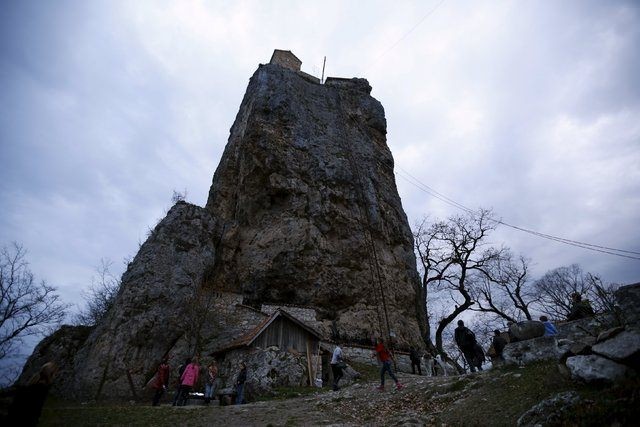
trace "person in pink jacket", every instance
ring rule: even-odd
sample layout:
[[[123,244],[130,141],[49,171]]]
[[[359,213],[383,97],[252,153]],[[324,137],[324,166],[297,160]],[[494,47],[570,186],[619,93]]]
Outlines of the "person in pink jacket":
[[[186,367],[180,379],[180,387],[178,401],[177,406],[184,406],[186,403],[189,394],[198,381],[200,370],[200,368],[198,356],[194,356],[191,362]]]

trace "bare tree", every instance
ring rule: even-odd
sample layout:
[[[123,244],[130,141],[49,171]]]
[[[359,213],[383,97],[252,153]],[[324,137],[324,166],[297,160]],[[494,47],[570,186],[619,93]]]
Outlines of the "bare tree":
[[[585,299],[589,300],[597,313],[608,311],[613,305],[613,293],[618,285],[609,284],[605,286],[600,277],[588,272],[584,272],[578,264],[560,267],[548,272],[535,283],[535,290],[539,298],[538,304],[540,311],[558,319],[564,319],[570,314],[572,305],[571,295],[575,293],[579,294]]]
[[[454,306],[437,321],[435,336],[435,348],[438,353],[448,357],[443,345],[443,332],[458,316],[474,304],[470,289],[471,283],[481,275],[488,264],[502,257],[505,249],[489,247],[485,241],[487,236],[497,226],[489,210],[481,210],[477,213],[471,213],[465,216],[452,216],[446,221],[438,221],[428,226],[423,222],[415,236],[416,248],[422,267],[422,289],[425,306],[430,291],[434,290],[447,293],[451,301],[449,307]],[[424,338],[430,342],[430,337]],[[426,305],[424,310],[428,312]]]
[[[533,288],[533,284],[529,277],[529,260],[522,256],[515,259],[512,253],[505,249],[502,257],[492,259],[485,267],[481,269],[483,274],[477,277],[471,290],[472,296],[477,304],[470,310],[486,313],[491,313],[506,321],[516,322],[523,319],[532,320],[530,308],[536,298]]]
[[[174,191],[173,189],[171,200],[172,204],[175,204],[179,202],[183,202],[186,201],[187,195],[187,190],[186,188],[181,192],[174,189]]]
[[[121,283],[120,279],[111,272],[113,262],[108,259],[101,259],[99,267],[96,267],[97,276],[92,277],[92,284],[88,291],[83,294],[85,301],[85,306],[75,317],[75,323],[82,325],[93,326],[99,323],[104,317],[114,304]]]
[[[15,352],[18,345],[22,343],[25,337],[37,335],[44,335],[63,320],[66,314],[67,305],[62,303],[55,287],[49,285],[43,280],[38,282],[29,268],[26,258],[26,250],[19,244],[13,243],[11,247],[3,247],[0,253],[0,360]]]
[[[212,324],[216,314],[214,307],[216,302],[216,292],[213,286],[213,280],[215,273],[214,265],[210,265],[205,268],[199,285],[194,287],[186,305],[186,309],[182,319],[182,328],[185,332],[185,337],[189,345],[190,354],[199,354],[203,349],[204,341],[213,334],[218,333],[207,326]]]

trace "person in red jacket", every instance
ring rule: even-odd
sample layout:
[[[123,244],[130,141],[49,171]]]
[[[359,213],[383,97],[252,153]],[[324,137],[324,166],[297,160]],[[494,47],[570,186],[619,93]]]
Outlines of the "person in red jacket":
[[[377,357],[382,364],[380,373],[381,381],[380,386],[376,389],[383,391],[384,389],[385,377],[385,373],[388,372],[390,377],[395,381],[396,387],[398,391],[404,387],[398,380],[392,371],[391,366],[392,354],[385,348],[384,342],[382,338],[378,338],[374,353],[372,357]]]
[[[200,368],[198,356],[194,356],[191,363],[187,365],[180,379],[180,388],[178,401],[177,406],[184,406],[186,403],[189,394],[198,381],[200,370]]]
[[[168,386],[169,382],[170,371],[170,367],[168,363],[168,358],[166,355],[161,361],[157,369],[157,372],[154,380],[151,386],[156,390],[152,402],[152,406],[158,406],[159,402],[161,398]]]

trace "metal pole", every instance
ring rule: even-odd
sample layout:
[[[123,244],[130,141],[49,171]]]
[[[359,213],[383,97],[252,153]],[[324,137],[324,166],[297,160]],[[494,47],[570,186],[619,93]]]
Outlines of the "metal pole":
[[[324,76],[326,60],[326,56],[324,56],[323,66],[322,73],[321,83],[324,83]]]

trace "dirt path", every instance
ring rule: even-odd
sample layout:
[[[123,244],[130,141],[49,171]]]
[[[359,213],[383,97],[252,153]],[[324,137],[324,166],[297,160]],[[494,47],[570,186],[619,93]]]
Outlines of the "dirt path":
[[[42,426],[171,426],[287,426],[434,425],[470,425],[513,426],[521,415],[538,403],[559,393],[573,390],[581,394],[582,404],[566,414],[566,421],[575,420],[578,415],[587,420],[605,420],[615,416],[622,420],[636,420],[637,394],[638,386],[635,382],[626,389],[605,390],[578,385],[560,376],[555,363],[542,363],[523,368],[511,367],[454,377],[428,377],[405,374],[398,375],[406,387],[398,392],[389,381],[384,392],[376,390],[377,381],[364,379],[338,391],[323,391],[294,398],[257,402],[239,406],[197,405],[182,407],[173,407],[167,404],[155,407],[133,403],[107,404],[82,404],[67,402],[48,403],[41,419]]]
[[[341,425],[386,424],[390,422],[405,425],[409,424],[422,425],[432,423],[434,418],[426,414],[423,407],[411,403],[423,402],[421,390],[426,387],[430,389],[459,380],[456,378],[430,378],[404,374],[400,374],[399,379],[405,386],[404,390],[397,391],[391,382],[387,382],[385,392],[377,390],[375,381],[359,382],[335,392],[324,392],[308,396],[278,401],[257,402],[239,406],[215,407],[199,407],[173,408],[179,411],[193,411],[194,417],[187,417],[196,425],[202,422],[206,425],[255,426]]]

